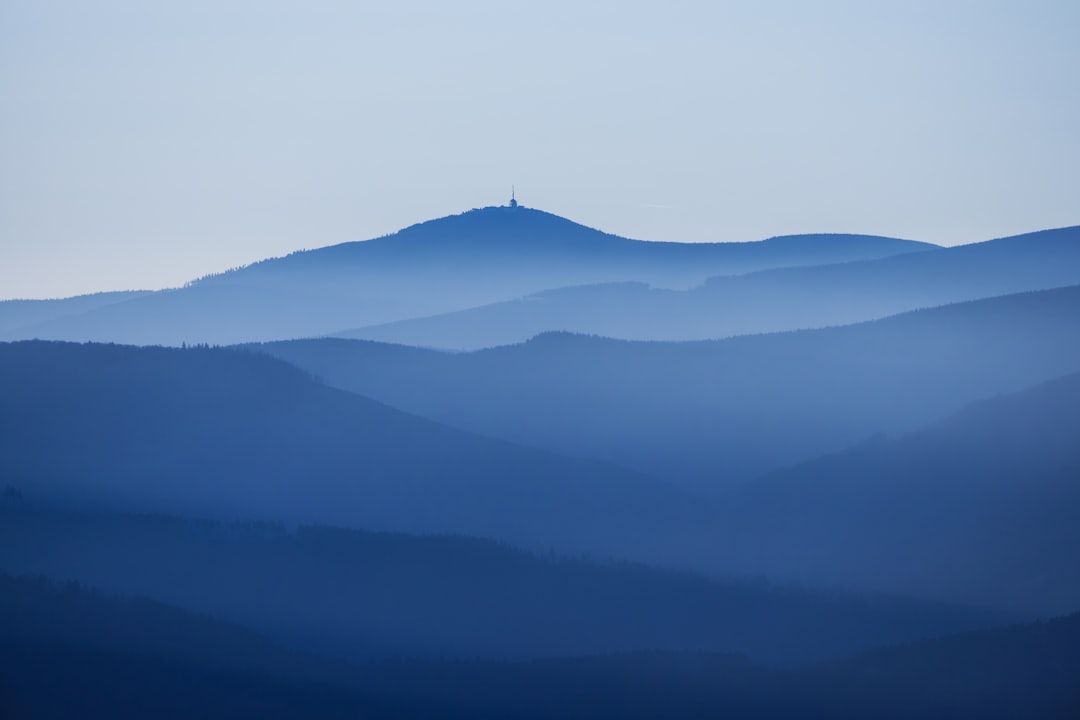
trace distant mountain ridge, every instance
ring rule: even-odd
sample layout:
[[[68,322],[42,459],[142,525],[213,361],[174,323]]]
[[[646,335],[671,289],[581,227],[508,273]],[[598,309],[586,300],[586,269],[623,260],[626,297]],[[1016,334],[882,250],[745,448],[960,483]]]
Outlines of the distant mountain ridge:
[[[846,586],[857,582],[880,593],[903,589],[963,603],[977,597],[980,603],[1004,609],[1022,608],[1046,616],[1080,607],[1080,524],[1080,372],[1015,392],[982,400],[937,423],[898,438],[880,438],[776,472],[725,495],[718,525],[717,556],[726,558],[733,569],[753,568],[771,575]]]
[[[150,295],[153,291],[118,291],[88,294],[64,299],[44,300],[15,299],[0,301],[0,335],[7,333],[17,333],[24,328],[51,321],[55,318],[81,314],[102,307]]]
[[[702,286],[680,291],[651,287],[645,283],[613,283],[554,289],[517,299],[451,313],[338,332],[333,336],[459,350],[472,350],[520,342],[545,331],[565,331],[632,340],[694,340],[717,339],[737,335],[821,327],[872,320],[913,309],[1013,293],[1080,284],[1080,230],[1079,226],[1003,238],[926,253],[910,253],[875,259],[768,269],[708,279]]]
[[[950,304],[850,326],[692,342],[623,341],[564,333],[544,334],[522,344],[464,353],[451,353],[357,340],[329,339],[275,343],[252,347],[290,361],[331,384],[457,427],[576,456],[602,458],[684,486],[713,491],[792,463],[845,447],[872,434],[912,430],[952,412],[967,403],[1000,392],[1009,392],[1080,369],[1080,286]]]
[[[632,471],[600,462],[570,458],[457,430],[316,382],[303,371],[266,355],[226,349],[179,349],[26,341],[0,344],[0,477],[35,497],[71,507],[243,518],[257,517],[401,531],[463,533],[534,545],[638,557],[662,550],[665,533],[701,513],[684,493]]]
[[[222,344],[316,336],[356,327],[448,312],[514,298],[553,288],[602,282],[636,281],[658,286],[685,287],[703,282],[708,277],[786,266],[840,262],[914,252],[937,251],[937,246],[912,241],[853,235],[820,235],[742,243],[685,244],[637,241],[603,233],[548,213],[527,208],[488,207],[415,225],[387,237],[299,252],[206,277],[185,286],[94,308],[83,308],[73,299],[33,308],[0,305],[0,339],[46,339],[176,345],[186,342]]]

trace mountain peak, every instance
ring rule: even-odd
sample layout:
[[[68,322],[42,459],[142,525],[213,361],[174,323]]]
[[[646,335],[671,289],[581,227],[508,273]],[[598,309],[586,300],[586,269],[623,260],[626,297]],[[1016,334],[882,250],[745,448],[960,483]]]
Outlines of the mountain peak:
[[[772,268],[824,264],[876,258],[926,249],[910,242],[864,236],[819,236],[790,243],[780,240],[740,243],[643,242],[613,235],[538,209],[523,207],[512,195],[510,204],[484,207],[419,223],[379,238],[302,251],[200,279],[182,289],[113,303],[82,315],[59,308],[28,322],[15,317],[6,325],[19,329],[8,337],[48,337],[54,339],[102,339],[154,344],[189,342],[234,343],[326,334],[460,311],[513,300],[556,288],[633,282],[666,289],[685,289],[701,284],[707,277],[734,275]],[[620,297],[626,299],[626,286],[620,286]]]
[[[516,246],[538,244],[548,248],[563,247],[577,247],[598,242],[608,246],[636,242],[600,231],[548,212],[523,206],[512,200],[514,204],[476,208],[457,214],[429,220],[409,226],[394,233],[361,244],[367,245],[396,244],[407,243],[416,246],[452,246],[459,250],[466,246],[488,249],[511,241]]]

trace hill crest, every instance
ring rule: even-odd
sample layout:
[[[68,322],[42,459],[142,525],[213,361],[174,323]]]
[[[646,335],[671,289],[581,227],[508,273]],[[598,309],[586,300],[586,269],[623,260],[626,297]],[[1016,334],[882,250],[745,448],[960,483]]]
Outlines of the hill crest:
[[[278,258],[269,258],[235,270],[208,276],[204,279],[228,276],[234,272],[301,259],[329,258],[338,261],[360,254],[376,257],[404,249],[440,254],[448,251],[465,254],[516,251],[542,252],[546,251],[585,255],[608,252],[628,252],[633,254],[651,255],[676,253],[691,256],[703,256],[719,251],[737,256],[762,250],[851,252],[864,251],[875,257],[887,254],[940,249],[937,245],[918,241],[866,234],[820,233],[774,236],[760,240],[727,242],[687,242],[632,239],[603,231],[546,211],[522,206],[487,206],[420,222],[378,237],[306,250],[300,250]]]

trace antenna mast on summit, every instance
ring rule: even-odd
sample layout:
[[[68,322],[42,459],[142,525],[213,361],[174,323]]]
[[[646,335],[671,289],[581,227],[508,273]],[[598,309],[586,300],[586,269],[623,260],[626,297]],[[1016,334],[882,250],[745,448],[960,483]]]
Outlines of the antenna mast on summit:
[[[510,203],[510,208],[516,208],[518,204],[516,200],[515,186],[512,184],[512,197]]]

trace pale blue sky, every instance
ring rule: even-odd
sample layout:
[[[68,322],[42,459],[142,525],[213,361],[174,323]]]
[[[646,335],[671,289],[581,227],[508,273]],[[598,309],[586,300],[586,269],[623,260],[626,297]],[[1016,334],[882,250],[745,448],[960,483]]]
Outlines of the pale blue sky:
[[[739,241],[797,232],[869,232],[953,244],[1080,222],[1080,1],[1005,2],[769,2],[445,2],[45,0],[0,0],[0,297],[46,297],[109,289],[170,286],[209,272],[298,249],[374,237],[421,220],[506,201],[513,183],[522,203],[633,238],[688,241]]]

